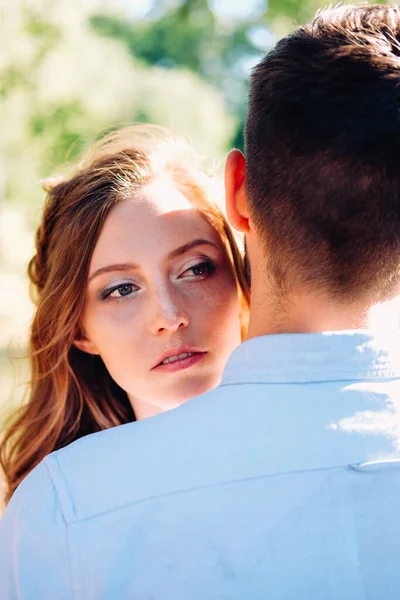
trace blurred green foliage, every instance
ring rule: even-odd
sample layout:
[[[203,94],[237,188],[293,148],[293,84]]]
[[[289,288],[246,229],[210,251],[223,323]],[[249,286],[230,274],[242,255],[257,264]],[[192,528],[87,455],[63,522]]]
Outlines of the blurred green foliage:
[[[309,19],[321,3],[317,0],[281,0],[259,1],[257,10],[241,19],[211,10],[218,5],[218,0],[155,0],[149,15],[139,18],[129,12],[129,0],[57,0],[13,0],[2,10],[0,35],[4,51],[0,58],[2,112],[0,116],[0,204],[5,201],[22,207],[31,218],[37,213],[42,197],[39,180],[51,174],[57,174],[80,155],[85,147],[106,131],[130,122],[145,121],[166,125],[188,137],[205,156],[221,159],[230,145],[242,146],[242,130],[246,107],[248,69],[269,49],[275,39],[290,30],[293,25]]]
[[[0,35],[7,51],[1,58],[1,82],[0,201],[19,204],[34,218],[40,205],[42,197],[39,180],[62,169],[62,164],[74,162],[85,147],[106,131],[124,124],[136,121],[147,121],[162,124],[188,136],[205,156],[222,157],[228,142],[234,133],[236,124],[235,115],[226,110],[224,95],[218,88],[181,63],[173,70],[160,64],[151,67],[144,59],[131,53],[121,38],[100,36],[92,22],[90,11],[82,9],[82,3],[77,0],[41,1],[14,0],[3,16]]]

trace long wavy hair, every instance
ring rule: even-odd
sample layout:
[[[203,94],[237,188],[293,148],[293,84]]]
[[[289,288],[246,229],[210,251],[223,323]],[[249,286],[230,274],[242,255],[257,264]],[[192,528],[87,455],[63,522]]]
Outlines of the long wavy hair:
[[[218,205],[220,193],[212,179],[199,168],[192,150],[182,139],[152,126],[134,126],[109,134],[91,149],[70,178],[46,181],[44,186],[47,193],[41,222],[36,233],[36,251],[28,266],[32,297],[36,305],[29,340],[29,355],[31,363],[31,377],[28,399],[11,418],[0,445],[0,461],[5,477],[7,502],[20,482],[45,456],[85,435],[136,420],[127,395],[112,379],[101,358],[79,351],[73,343],[80,329],[80,321],[84,305],[88,271],[93,251],[104,223],[112,207],[124,198],[131,196],[158,177],[168,177],[202,214],[220,235],[236,277],[243,335],[245,330],[249,297],[242,256],[230,227]]]

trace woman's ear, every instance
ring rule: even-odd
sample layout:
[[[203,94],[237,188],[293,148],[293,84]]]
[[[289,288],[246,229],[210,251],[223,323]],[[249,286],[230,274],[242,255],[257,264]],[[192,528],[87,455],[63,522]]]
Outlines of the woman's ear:
[[[229,154],[226,161],[225,170],[225,182],[226,210],[228,219],[233,227],[244,234],[250,230],[249,221],[249,217],[245,187],[246,175],[246,163],[245,158],[239,150],[234,149]]]
[[[84,352],[94,355],[99,355],[97,348],[93,342],[80,330],[79,330],[75,338],[73,343],[75,347]]]

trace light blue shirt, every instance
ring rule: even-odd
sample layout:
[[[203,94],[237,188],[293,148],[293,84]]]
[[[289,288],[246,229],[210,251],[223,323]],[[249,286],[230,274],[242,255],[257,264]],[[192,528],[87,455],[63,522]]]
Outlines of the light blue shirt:
[[[364,332],[282,335],[253,338],[238,348],[228,362],[221,386],[169,413],[89,436],[46,458],[25,480],[14,495],[0,525],[0,583],[2,600],[299,600],[398,600],[400,596],[400,338],[395,336],[388,346]]]

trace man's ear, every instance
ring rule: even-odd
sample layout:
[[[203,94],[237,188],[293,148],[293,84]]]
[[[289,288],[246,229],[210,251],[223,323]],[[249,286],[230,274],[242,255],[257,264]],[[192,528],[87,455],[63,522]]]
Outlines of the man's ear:
[[[249,222],[249,217],[245,187],[246,173],[246,163],[245,158],[239,150],[234,149],[229,154],[226,161],[225,170],[225,182],[226,210],[228,219],[233,227],[237,230],[243,233],[247,233],[250,229]]]
[[[73,344],[80,350],[89,354],[95,355],[99,355],[97,348],[93,342],[80,330],[79,330],[74,340]]]

